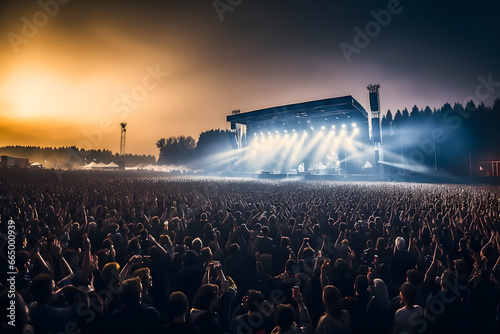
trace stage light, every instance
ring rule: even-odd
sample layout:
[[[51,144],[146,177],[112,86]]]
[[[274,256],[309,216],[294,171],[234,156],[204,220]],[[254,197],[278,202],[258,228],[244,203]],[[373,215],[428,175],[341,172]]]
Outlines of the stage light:
[[[311,126],[311,130],[314,130],[313,126],[312,128]]]
[[[285,128],[284,132],[287,133],[287,130]]]
[[[274,132],[278,134],[280,132],[277,130]]]
[[[310,120],[307,120],[307,123],[310,123]]]
[[[356,128],[357,126],[357,124],[356,123],[352,123],[352,127]]]
[[[333,128],[331,129],[335,129],[335,125],[330,126]]]
[[[297,130],[293,129],[292,131],[295,132]]]
[[[322,126],[321,129],[324,130],[325,130],[325,126]]]
[[[271,132],[268,132],[268,135],[271,135]]]
[[[342,124],[342,127],[343,129],[346,128],[346,124]]]
[[[260,135],[263,135],[263,132],[260,132]]]
[[[257,136],[257,133],[254,133],[254,136]]]

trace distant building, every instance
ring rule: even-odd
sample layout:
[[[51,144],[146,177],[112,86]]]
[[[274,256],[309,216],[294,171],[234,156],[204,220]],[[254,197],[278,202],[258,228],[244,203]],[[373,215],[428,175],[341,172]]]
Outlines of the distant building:
[[[0,167],[15,168],[29,168],[30,166],[29,159],[25,158],[19,158],[2,155],[0,158]]]

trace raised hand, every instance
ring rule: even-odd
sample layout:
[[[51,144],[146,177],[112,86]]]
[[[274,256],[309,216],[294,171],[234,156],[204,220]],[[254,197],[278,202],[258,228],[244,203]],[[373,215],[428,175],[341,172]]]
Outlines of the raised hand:
[[[47,238],[44,236],[42,236],[35,245],[34,247],[34,251],[37,253],[39,253],[41,248],[42,248],[46,247],[47,243]]]
[[[51,252],[53,256],[61,256],[62,252],[62,249],[60,245],[60,241],[57,239],[55,239],[53,243],[50,246],[50,252]]]
[[[292,290],[292,298],[296,301],[294,302],[298,303],[298,304],[303,302],[303,297],[298,286],[295,286]]]

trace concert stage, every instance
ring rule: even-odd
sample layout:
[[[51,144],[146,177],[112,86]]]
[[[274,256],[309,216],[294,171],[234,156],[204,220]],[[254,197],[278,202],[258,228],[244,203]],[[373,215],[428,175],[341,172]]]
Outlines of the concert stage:
[[[371,124],[367,111],[351,95],[273,107],[241,113],[235,110],[227,119],[234,131],[233,146],[240,151],[233,170],[237,172],[249,173],[259,173],[263,171],[274,171],[274,175],[284,175],[288,177],[335,178],[344,178],[340,175],[368,174],[365,168],[371,168],[376,175],[378,171],[377,155],[370,134]],[[316,169],[322,169],[326,172],[313,173],[309,176],[307,172],[293,176],[288,171],[294,169],[299,172]]]

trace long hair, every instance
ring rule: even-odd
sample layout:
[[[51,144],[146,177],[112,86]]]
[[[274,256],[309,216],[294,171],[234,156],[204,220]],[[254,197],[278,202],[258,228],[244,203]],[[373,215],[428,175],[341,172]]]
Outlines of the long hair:
[[[325,306],[326,313],[334,317],[335,318],[340,319],[341,315],[342,308],[341,303],[341,294],[338,288],[332,285],[327,285],[323,290],[323,299]]]
[[[389,308],[391,303],[390,301],[387,287],[383,280],[376,278],[378,279],[374,279],[374,285],[373,294],[374,298],[379,304],[388,309]]]

